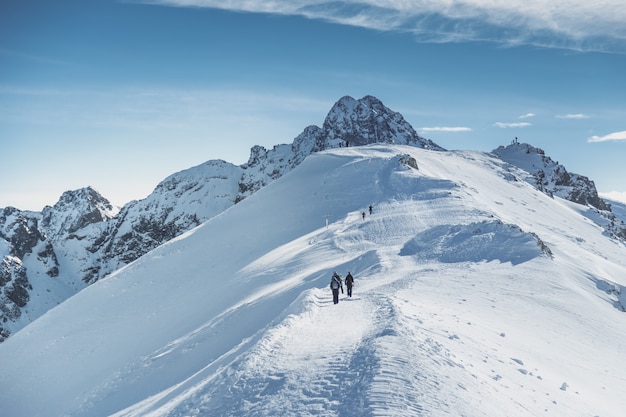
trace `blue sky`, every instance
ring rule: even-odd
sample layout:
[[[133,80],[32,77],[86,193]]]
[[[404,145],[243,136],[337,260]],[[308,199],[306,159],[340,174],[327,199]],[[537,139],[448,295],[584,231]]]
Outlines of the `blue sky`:
[[[571,171],[590,177],[601,193],[626,192],[626,30],[626,11],[621,0],[585,1],[578,0],[352,1],[287,0],[267,2],[192,0],[151,1],[5,0],[0,5],[0,140],[3,158],[0,167],[0,205],[38,211],[56,202],[63,191],[91,185],[117,206],[146,197],[165,176],[214,158],[240,164],[247,161],[251,146],[290,143],[307,125],[321,125],[329,109],[340,97],[374,95],[393,110],[402,113],[419,133],[446,148],[489,151],[516,138],[540,148]]]

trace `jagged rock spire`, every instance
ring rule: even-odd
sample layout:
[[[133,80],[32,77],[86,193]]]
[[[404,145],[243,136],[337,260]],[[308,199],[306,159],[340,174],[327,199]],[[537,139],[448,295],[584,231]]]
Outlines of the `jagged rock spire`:
[[[420,137],[410,124],[406,122],[402,115],[389,109],[377,98],[369,95],[357,100],[349,96],[342,97],[331,109],[324,122],[323,127],[324,142],[331,147],[336,144],[343,145],[347,144],[356,146],[377,143],[394,143],[405,144],[432,150],[445,150],[428,139]]]

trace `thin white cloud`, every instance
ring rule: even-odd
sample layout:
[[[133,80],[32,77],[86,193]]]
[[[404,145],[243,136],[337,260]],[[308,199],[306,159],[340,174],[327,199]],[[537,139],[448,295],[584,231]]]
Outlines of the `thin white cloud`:
[[[455,132],[453,133],[462,132],[467,132],[472,130],[471,128],[467,127],[445,127],[441,126],[443,127],[423,127],[419,129],[420,131],[425,132]]]
[[[31,61],[44,64],[64,65],[68,65],[68,62],[57,60],[42,56],[29,54],[4,48],[0,48],[0,56],[6,56],[12,59],[18,59]]]
[[[454,0],[345,0],[341,1],[321,0],[143,0],[144,3],[186,7],[204,7],[238,11],[293,15],[379,30],[413,33],[419,41],[442,42],[465,41],[490,41],[511,45],[528,44],[582,50],[597,50],[623,53],[626,47],[626,8],[622,0]]]
[[[174,131],[178,134],[197,137],[208,134],[229,139],[245,138],[246,143],[243,150],[245,155],[248,146],[258,144],[266,146],[290,141],[302,131],[302,127],[317,122],[312,118],[327,111],[334,102],[312,98],[280,91],[217,89],[115,89],[71,90],[25,89],[0,86],[0,124],[5,123],[30,126],[34,129],[43,129],[50,135],[67,130],[67,126],[71,126],[72,130],[100,134],[105,131],[132,132],[138,137],[156,132],[161,135]],[[73,135],[65,134],[68,139]]]
[[[622,192],[614,191],[610,191],[612,192],[600,192],[598,193],[600,197],[609,200],[615,201],[621,203],[626,204],[626,191]]]
[[[604,136],[595,136],[595,135],[587,139],[588,142],[593,143],[597,142],[618,141],[626,141],[626,131],[620,131],[612,133],[611,133]]]
[[[557,115],[556,118],[565,119],[585,119],[589,118],[589,116],[581,113],[576,113],[578,114],[571,114]]]
[[[529,113],[519,116],[520,120],[521,119],[531,118],[536,116],[536,114],[532,113]]]
[[[527,122],[519,122],[507,123],[501,122],[497,122],[493,124],[495,125],[493,126],[500,128],[522,128],[532,126],[532,124]]]

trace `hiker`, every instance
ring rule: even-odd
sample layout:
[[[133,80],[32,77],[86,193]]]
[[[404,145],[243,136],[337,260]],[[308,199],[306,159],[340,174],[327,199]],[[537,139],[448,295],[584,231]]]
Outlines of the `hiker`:
[[[342,280],[341,276],[336,273],[336,271],[334,271],[332,276],[331,278],[330,287],[332,291],[333,297],[333,303],[336,304],[339,302],[339,291],[340,289],[342,294],[344,292],[343,287]]]
[[[364,212],[363,210],[362,215],[363,220],[364,220],[366,215],[365,210]]]
[[[348,297],[352,297],[352,288],[354,283],[354,279],[350,271],[349,271],[345,279],[347,293]]]
[[[369,214],[372,215],[373,208],[372,205],[369,205]]]

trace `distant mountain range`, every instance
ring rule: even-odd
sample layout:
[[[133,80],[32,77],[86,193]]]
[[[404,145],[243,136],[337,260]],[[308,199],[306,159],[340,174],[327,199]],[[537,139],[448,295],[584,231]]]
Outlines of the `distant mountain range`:
[[[163,180],[147,198],[128,203],[119,210],[91,187],[65,192],[54,206],[46,206],[42,212],[24,211],[12,207],[0,208],[0,341],[4,340],[51,308],[107,275],[128,264],[161,245],[223,212],[290,171],[312,154],[327,149],[381,143],[408,145],[433,151],[446,152],[444,148],[418,135],[411,125],[398,113],[387,108],[376,97],[366,96],[359,100],[344,96],[333,106],[321,127],[309,126],[289,144],[276,145],[271,150],[257,145],[252,148],[248,162],[239,166],[220,160],[212,160],[172,175]],[[528,172],[526,181],[548,195],[561,197],[592,208],[598,215],[596,220],[615,239],[626,239],[626,225],[612,211],[610,205],[599,197],[593,182],[586,177],[568,172],[564,167],[546,156],[542,150],[526,144],[513,143],[492,151],[502,160]]]

